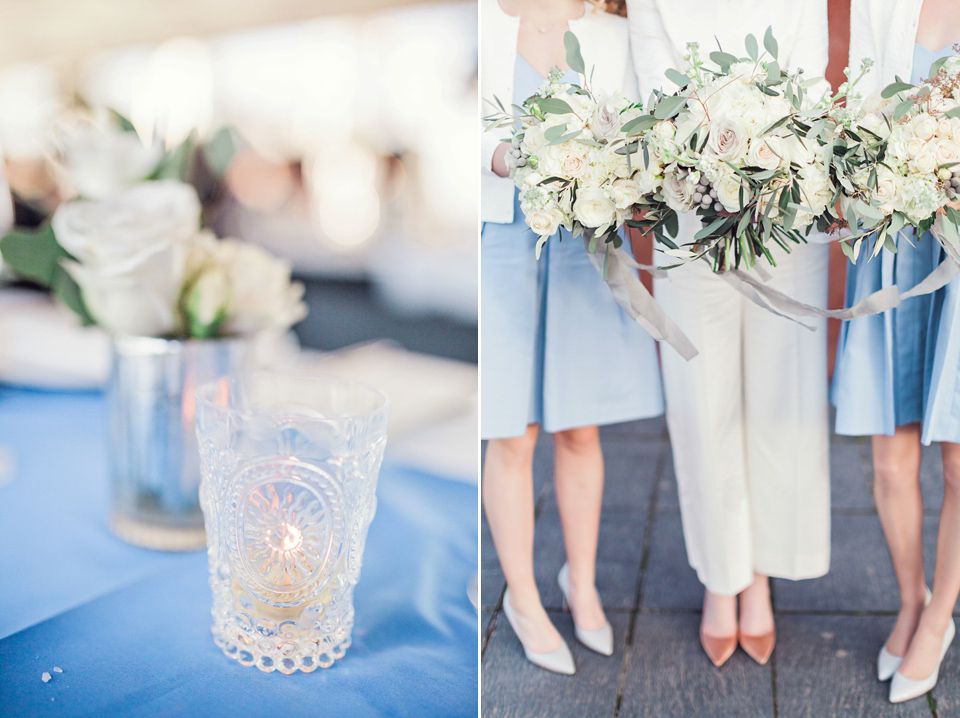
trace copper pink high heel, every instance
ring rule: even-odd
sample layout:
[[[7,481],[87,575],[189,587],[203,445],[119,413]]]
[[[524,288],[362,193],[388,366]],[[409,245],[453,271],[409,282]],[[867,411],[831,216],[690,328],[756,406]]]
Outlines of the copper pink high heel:
[[[739,636],[739,644],[748,655],[760,665],[765,665],[768,661],[774,650],[776,641],[775,629],[765,634],[753,636],[741,633]]]
[[[732,656],[736,649],[738,640],[736,635],[722,638],[710,636],[706,634],[701,624],[700,633],[700,641],[703,648],[708,657],[715,666],[719,668]]]

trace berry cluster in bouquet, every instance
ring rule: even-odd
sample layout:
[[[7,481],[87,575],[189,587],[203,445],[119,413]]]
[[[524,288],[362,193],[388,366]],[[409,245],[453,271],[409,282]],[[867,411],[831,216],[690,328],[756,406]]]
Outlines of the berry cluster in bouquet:
[[[960,213],[955,207],[960,194],[960,57],[952,56],[937,61],[932,67],[928,79],[915,86],[899,80],[865,99],[855,111],[838,109],[833,115],[837,121],[837,137],[826,147],[830,170],[841,190],[839,205],[844,220],[855,230],[843,242],[844,253],[854,262],[859,258],[866,242],[871,258],[885,248],[895,253],[897,249],[897,238],[905,227],[916,229],[919,236],[931,229],[950,255],[958,256]]]
[[[536,248],[538,258],[544,243],[562,227],[576,237],[586,236],[589,251],[594,252],[601,240],[619,249],[622,241],[618,231],[629,217],[643,194],[650,191],[657,181],[653,174],[637,164],[637,155],[622,150],[629,141],[621,129],[641,115],[641,104],[629,101],[619,93],[610,94],[591,87],[561,82],[563,72],[554,67],[538,92],[508,112],[498,98],[494,98],[496,112],[484,118],[489,129],[512,128],[507,159],[511,177],[519,189],[521,206],[527,224],[540,238]],[[585,68],[576,36],[569,32],[565,36],[568,67],[585,76]]]
[[[707,63],[695,42],[688,46],[686,71],[670,69],[665,74],[679,89],[672,94],[655,92],[644,114],[621,128],[629,141],[624,150],[640,157],[633,161],[658,180],[654,191],[647,191],[639,202],[643,214],[628,224],[652,235],[667,248],[663,251],[685,262],[707,256],[717,271],[753,266],[761,256],[773,265],[772,242],[789,252],[792,243],[802,243],[815,224],[822,229],[838,193],[828,171],[821,135],[829,131],[828,110],[841,96],[828,96],[824,80],[804,78],[802,68],[790,73],[779,65],[777,41],[768,27],[761,50],[754,35],[745,38],[746,58],[719,51],[711,52]],[[695,210],[703,225],[691,246],[677,246],[678,214]]]

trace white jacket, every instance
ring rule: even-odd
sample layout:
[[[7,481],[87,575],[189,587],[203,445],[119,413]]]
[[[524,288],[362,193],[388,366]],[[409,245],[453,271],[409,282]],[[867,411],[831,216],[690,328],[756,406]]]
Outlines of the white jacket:
[[[869,58],[874,61],[874,65],[857,89],[865,96],[881,89],[894,81],[896,76],[909,83],[913,70],[913,59],[920,12],[924,0],[852,0],[851,9],[849,67],[852,74],[858,73],[862,59]]]
[[[688,42],[699,42],[702,57],[707,58],[712,51],[720,49],[738,56],[745,56],[744,41],[747,34],[753,34],[761,44],[767,27],[771,26],[779,47],[778,59],[782,67],[789,69],[803,68],[806,78],[824,78],[828,58],[827,0],[672,0],[627,0],[631,42],[635,50],[634,61],[642,97],[646,100],[655,87],[673,92],[676,87],[663,76],[667,68],[682,70]]]
[[[646,102],[655,88],[671,93],[677,88],[663,75],[668,68],[684,70],[688,42],[699,42],[701,56],[708,62],[709,53],[718,49],[739,56],[746,56],[744,41],[747,34],[753,34],[761,45],[767,28],[771,26],[778,45],[778,59],[782,67],[790,70],[802,68],[807,79],[824,78],[827,64],[829,43],[827,13],[827,0],[627,0],[631,44],[634,49],[634,62],[642,98]],[[678,239],[688,242],[703,224],[692,210],[680,216]],[[808,237],[813,242],[829,242],[830,236],[814,231]],[[825,80],[819,87],[809,89],[812,96],[828,91],[829,87]]]
[[[632,100],[637,99],[637,82],[631,62],[627,24],[625,19],[605,12],[595,12],[591,4],[585,2],[585,14],[581,19],[569,21],[569,28],[578,38],[588,74],[593,70],[592,88],[612,93],[618,91]],[[481,114],[485,116],[495,112],[494,95],[508,108],[513,100],[519,17],[507,15],[496,0],[480,0],[481,48]],[[491,171],[493,155],[502,138],[509,136],[507,129],[483,132],[481,143],[481,221],[508,223],[513,222],[514,206],[514,186],[511,179],[500,177]]]

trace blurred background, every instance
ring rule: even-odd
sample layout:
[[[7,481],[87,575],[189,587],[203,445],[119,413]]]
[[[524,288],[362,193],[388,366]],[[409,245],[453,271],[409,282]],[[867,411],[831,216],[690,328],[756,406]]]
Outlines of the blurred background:
[[[331,350],[375,339],[392,341],[410,350],[475,363],[477,358],[477,182],[472,147],[477,143],[477,19],[475,2],[361,0],[347,3],[294,0],[172,0],[161,3],[145,0],[40,0],[28,3],[4,0],[0,6],[0,154],[6,170],[15,218],[0,185],[0,225],[37,226],[65,199],[75,195],[78,176],[97,183],[112,152],[103,146],[102,128],[110,124],[145,138],[162,137],[164,172],[181,175],[196,186],[204,203],[205,222],[218,234],[256,242],[293,262],[295,276],[306,284],[310,315],[294,329],[303,347]],[[0,381],[13,360],[8,342],[19,335],[14,312],[2,308],[32,303],[21,284],[0,298],[0,358]]]

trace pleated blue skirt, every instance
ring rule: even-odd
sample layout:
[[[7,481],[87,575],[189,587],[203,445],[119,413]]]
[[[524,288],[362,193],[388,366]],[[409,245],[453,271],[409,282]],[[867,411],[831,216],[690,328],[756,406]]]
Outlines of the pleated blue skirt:
[[[841,329],[831,398],[837,409],[836,433],[848,435],[893,435],[895,427],[916,422],[922,422],[922,441],[926,446],[935,441],[960,442],[960,383],[956,380],[960,366],[960,279],[955,279],[946,286],[928,295],[908,299],[898,307],[881,314],[848,321]],[[944,254],[935,238],[928,233],[917,240],[915,235],[905,234],[899,238],[897,254],[882,250],[879,256],[868,261],[865,256],[848,268],[847,289],[847,307],[883,287],[897,285],[902,293],[916,285],[943,260]]]
[[[527,227],[517,201],[512,224],[484,223],[481,236],[481,313],[480,328],[481,434],[484,439],[522,436],[528,424],[536,423],[549,432],[584,426],[608,424],[660,415],[665,408],[654,339],[619,307],[583,248],[583,243],[563,231],[563,237],[552,237],[545,245],[539,261],[535,255],[536,235]]]

